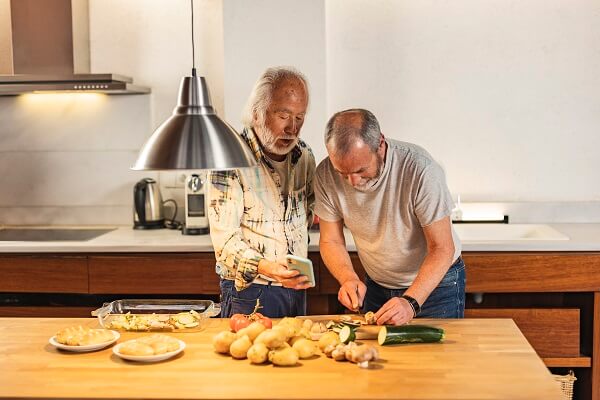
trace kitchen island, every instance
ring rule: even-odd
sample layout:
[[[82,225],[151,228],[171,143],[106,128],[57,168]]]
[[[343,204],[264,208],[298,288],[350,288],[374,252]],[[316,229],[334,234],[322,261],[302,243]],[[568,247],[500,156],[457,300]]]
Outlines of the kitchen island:
[[[447,332],[443,343],[402,345],[379,347],[381,361],[366,369],[360,369],[354,364],[334,361],[321,354],[314,359],[304,360],[296,367],[275,367],[271,365],[251,365],[248,360],[236,360],[213,352],[211,341],[214,334],[228,328],[228,320],[211,319],[202,332],[170,334],[187,343],[185,351],[172,359],[154,364],[142,364],[123,360],[113,354],[111,347],[88,353],[70,353],[57,350],[47,340],[61,329],[75,325],[98,327],[98,320],[88,318],[0,318],[0,367],[0,398],[163,399],[257,399],[261,398],[284,399],[389,399],[561,399],[559,386],[511,319],[423,320],[418,322],[441,327]],[[146,334],[124,332],[118,343]]]
[[[600,224],[550,224],[553,228],[568,236],[569,240],[463,241],[463,257],[466,264],[467,283],[466,316],[470,318],[512,318],[546,365],[555,373],[563,375],[573,368],[577,378],[574,399],[600,400]],[[89,241],[35,242],[0,242],[0,299],[0,317],[86,317],[104,302],[127,297],[156,298],[212,299],[218,301],[219,283],[215,270],[215,259],[209,236],[186,236],[174,230],[137,231],[123,226]],[[310,232],[309,255],[315,268],[317,286],[308,290],[308,314],[327,314],[344,312],[337,300],[338,283],[327,270],[318,252],[319,232]],[[351,236],[346,232],[347,245],[354,266],[361,277],[365,274]],[[87,226],[75,228],[103,228]]]

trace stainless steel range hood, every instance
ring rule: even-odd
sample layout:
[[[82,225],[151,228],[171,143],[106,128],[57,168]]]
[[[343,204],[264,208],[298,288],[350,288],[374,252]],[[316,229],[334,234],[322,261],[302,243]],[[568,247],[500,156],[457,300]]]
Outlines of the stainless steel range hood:
[[[0,95],[16,95],[28,93],[59,92],[90,92],[112,94],[141,94],[150,92],[150,88],[134,85],[132,78],[112,73],[90,73],[89,28],[89,13],[88,0],[0,0]]]
[[[48,75],[0,75],[0,95],[15,95],[27,93],[58,92],[87,92],[113,94],[141,94],[150,92],[150,88],[133,85],[131,78],[114,74],[76,74],[71,76]]]

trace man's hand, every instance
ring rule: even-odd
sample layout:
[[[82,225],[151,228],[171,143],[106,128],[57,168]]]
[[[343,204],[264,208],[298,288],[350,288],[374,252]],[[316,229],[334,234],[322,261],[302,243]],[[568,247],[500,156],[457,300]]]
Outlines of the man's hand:
[[[310,288],[309,278],[304,275],[300,275],[299,271],[294,270],[290,270],[283,264],[262,259],[258,265],[258,272],[275,280],[283,285],[284,287],[298,290]]]
[[[389,325],[402,325],[407,323],[413,319],[414,313],[413,309],[410,304],[406,299],[399,297],[394,297],[389,300],[374,314],[378,325],[388,324]]]
[[[338,299],[342,305],[353,311],[358,311],[362,305],[366,292],[366,285],[362,281],[353,279],[345,281],[341,286],[338,293]]]

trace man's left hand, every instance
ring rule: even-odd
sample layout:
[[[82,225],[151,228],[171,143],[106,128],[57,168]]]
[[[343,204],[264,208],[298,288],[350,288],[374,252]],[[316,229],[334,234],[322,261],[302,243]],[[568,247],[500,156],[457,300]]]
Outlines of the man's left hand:
[[[389,300],[374,314],[378,325],[388,324],[389,325],[402,325],[407,323],[413,319],[414,312],[410,304],[406,299],[399,297],[394,297]]]

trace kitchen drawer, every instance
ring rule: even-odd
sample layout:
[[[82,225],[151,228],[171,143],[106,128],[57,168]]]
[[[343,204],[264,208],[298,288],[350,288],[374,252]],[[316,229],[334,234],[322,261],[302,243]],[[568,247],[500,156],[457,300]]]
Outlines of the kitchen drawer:
[[[89,256],[89,271],[90,293],[95,294],[210,294],[219,293],[219,281],[215,271],[215,259],[212,253],[199,253],[192,255],[183,255],[161,254],[141,256],[132,255],[114,256]]]
[[[600,290],[600,253],[555,253],[551,252],[537,253],[498,253],[464,252],[463,257],[466,267],[466,292],[498,292],[502,293],[517,292],[584,292]]]
[[[540,357],[580,357],[580,310],[571,308],[498,308],[494,309],[465,309],[465,318],[512,318]]]
[[[0,292],[26,292],[49,293],[59,292],[64,293],[88,293],[88,281],[87,256],[46,256],[12,255],[0,257]]]

